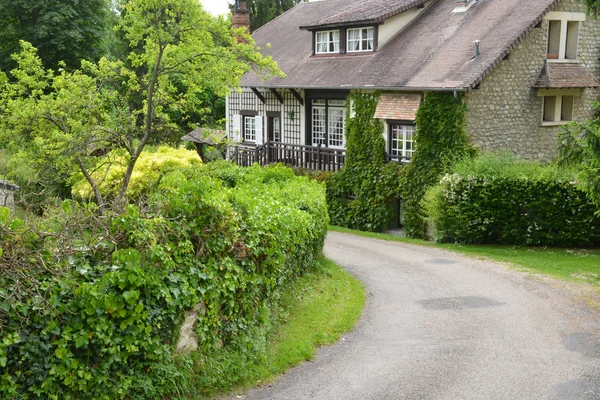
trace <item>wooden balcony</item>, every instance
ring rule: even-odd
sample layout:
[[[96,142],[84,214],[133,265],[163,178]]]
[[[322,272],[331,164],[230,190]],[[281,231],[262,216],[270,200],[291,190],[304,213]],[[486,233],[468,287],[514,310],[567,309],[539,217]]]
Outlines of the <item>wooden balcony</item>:
[[[276,142],[268,142],[263,145],[256,146],[250,145],[239,145],[230,148],[229,159],[240,166],[249,166],[256,162],[262,166],[274,163],[282,163],[289,166],[316,171],[338,171],[344,166],[346,159],[346,149],[335,149],[317,146],[310,146],[287,144]],[[385,157],[385,162],[391,162],[404,163],[409,162],[386,154]]]

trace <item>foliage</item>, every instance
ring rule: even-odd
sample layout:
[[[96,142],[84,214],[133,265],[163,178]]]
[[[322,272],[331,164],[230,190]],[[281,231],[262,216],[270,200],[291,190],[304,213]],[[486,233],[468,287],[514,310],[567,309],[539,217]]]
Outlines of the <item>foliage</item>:
[[[594,208],[582,190],[578,188],[573,176],[552,166],[543,166],[515,159],[509,156],[496,156],[487,154],[473,161],[464,162],[458,165],[454,174],[447,174],[439,184],[428,191],[425,202],[425,208],[435,228],[437,239],[443,242],[474,243],[488,243],[553,246],[589,246],[599,239],[598,220],[594,218]]]
[[[230,24],[205,12],[197,0],[164,0],[159,3],[151,0],[129,0],[123,4],[123,16],[120,28],[131,50],[127,62],[102,59],[96,64],[85,61],[81,70],[63,70],[56,72],[45,69],[31,44],[22,43],[23,51],[13,57],[19,67],[12,72],[13,80],[0,87],[0,145],[20,150],[23,159],[29,158],[40,175],[46,170],[56,170],[54,182],[59,186],[77,169],[86,177],[102,212],[105,201],[89,168],[97,164],[97,157],[90,157],[91,153],[116,149],[126,153],[127,167],[114,202],[122,210],[134,166],[146,145],[166,137],[181,128],[173,119],[180,121],[194,108],[196,96],[205,90],[222,96],[238,86],[241,76],[253,68],[267,75],[280,73],[272,59],[262,57],[251,37],[241,30],[233,31]]]
[[[598,215],[600,216],[600,116],[586,123],[573,123],[560,133],[559,148],[560,163],[564,165],[577,167],[578,172],[578,177],[582,184],[583,189],[587,192],[592,200],[596,205]],[[600,110],[600,103],[595,103],[596,110]]]
[[[72,69],[80,68],[81,60],[96,61],[106,53],[106,46],[105,39],[109,32],[110,13],[108,0],[88,0],[84,2],[75,2],[71,0],[0,0],[0,9],[0,70],[7,72],[16,66],[9,56],[19,51],[19,41],[23,40],[29,42],[39,50],[39,54],[46,68],[58,69],[60,60],[64,62],[67,68]]]
[[[600,16],[600,0],[582,0],[584,4],[585,4],[587,8],[587,12],[595,18],[599,18],[597,17]]]
[[[381,121],[374,118],[375,110],[379,94],[363,94],[357,93],[351,95],[348,100],[348,116],[346,124],[347,152],[346,164],[341,171],[326,178],[329,215],[333,224],[363,230],[374,231],[386,228],[394,216],[394,200],[398,195],[400,168],[397,164],[384,164],[385,146],[383,135],[383,125]]]
[[[426,224],[421,204],[424,195],[429,187],[436,184],[444,173],[448,173],[456,162],[466,157],[472,156],[474,152],[466,133],[465,124],[466,107],[461,98],[455,99],[452,93],[427,92],[423,101],[417,113],[416,121],[415,146],[417,150],[411,162],[407,167],[403,177],[402,194],[402,206],[404,214],[404,227],[407,235],[411,237],[420,238],[426,237]]]
[[[311,267],[321,252],[327,227],[325,192],[318,183],[295,177],[289,169],[278,166],[265,169],[254,167],[245,170],[222,163],[211,168],[199,167],[174,171],[163,178],[146,210],[128,205],[125,214],[100,218],[92,210],[68,201],[37,225],[11,219],[6,211],[0,213],[0,377],[0,390],[4,398],[95,399],[163,399],[189,392],[196,383],[211,378],[194,374],[205,369],[213,353],[242,348],[249,354],[261,349],[266,339],[252,335],[264,332],[266,308],[270,301],[280,295],[278,291]],[[200,314],[195,326],[200,346],[197,353],[187,355],[174,352],[174,346],[185,311],[193,308]]]
[[[247,7],[250,11],[250,31],[253,32],[275,18],[291,8],[300,2],[300,0],[245,0],[247,4]]]
[[[153,147],[149,145],[140,156],[133,172],[127,193],[128,197],[136,200],[157,186],[164,175],[176,169],[201,164],[201,161],[196,151],[164,146]],[[121,183],[127,167],[127,161],[122,153],[113,150],[92,173],[92,178],[99,183],[99,188],[105,198],[109,198],[117,195]],[[92,198],[93,194],[87,181],[83,175],[77,174],[72,187],[73,197],[82,200]]]

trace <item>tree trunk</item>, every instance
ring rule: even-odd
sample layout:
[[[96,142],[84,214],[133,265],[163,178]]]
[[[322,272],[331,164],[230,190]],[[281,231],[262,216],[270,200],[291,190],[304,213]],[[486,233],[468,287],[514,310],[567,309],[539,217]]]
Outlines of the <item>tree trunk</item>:
[[[99,208],[99,212],[101,216],[105,216],[106,211],[105,210],[105,206],[103,197],[100,191],[98,186],[93,179],[87,170],[80,157],[77,157],[76,159],[81,171],[88,182],[92,188],[97,203]]]

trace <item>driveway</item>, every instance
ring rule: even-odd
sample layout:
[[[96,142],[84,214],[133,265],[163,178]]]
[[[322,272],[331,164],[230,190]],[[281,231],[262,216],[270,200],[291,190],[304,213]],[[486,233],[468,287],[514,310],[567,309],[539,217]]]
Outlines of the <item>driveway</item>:
[[[470,259],[446,251],[331,232],[326,240],[325,253],[364,283],[369,293],[364,315],[353,332],[347,335],[336,345],[319,349],[316,359],[293,369],[274,384],[255,389],[245,395],[231,398],[280,400],[321,399],[326,400],[429,399],[548,399],[553,400],[600,399],[600,314],[590,309],[582,302],[571,299],[573,295],[554,281],[541,280],[494,263]]]

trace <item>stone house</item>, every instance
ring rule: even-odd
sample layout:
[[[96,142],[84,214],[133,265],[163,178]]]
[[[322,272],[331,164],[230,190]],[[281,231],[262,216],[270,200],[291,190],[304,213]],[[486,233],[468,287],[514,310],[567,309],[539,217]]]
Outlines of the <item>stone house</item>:
[[[242,93],[232,91],[227,100],[228,136],[240,144],[231,154],[239,162],[283,161],[314,169],[338,169],[344,162],[345,99],[354,91],[377,91],[381,94],[375,117],[383,120],[388,160],[408,163],[414,151],[415,115],[426,92],[451,91],[467,105],[467,132],[479,148],[492,151],[507,150],[530,160],[551,160],[556,154],[556,138],[561,126],[575,120],[583,121],[593,117],[592,103],[600,97],[597,77],[600,71],[600,23],[586,15],[584,5],[578,0],[361,0],[323,0],[317,2],[301,3],[253,33],[253,37],[265,55],[272,56],[286,76],[264,80],[253,72],[242,77]],[[237,26],[244,26],[249,16],[242,5],[233,9],[233,18]]]

